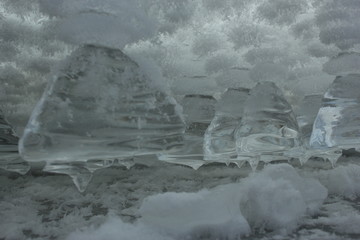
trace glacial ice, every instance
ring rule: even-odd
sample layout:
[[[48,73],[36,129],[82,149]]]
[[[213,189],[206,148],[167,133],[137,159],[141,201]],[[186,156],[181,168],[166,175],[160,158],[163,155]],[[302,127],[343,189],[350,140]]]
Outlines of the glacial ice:
[[[182,134],[184,130],[184,124],[178,105],[173,98],[155,88],[151,80],[142,74],[137,64],[119,50],[91,45],[84,45],[73,53],[50,81],[40,101],[34,110],[21,139],[19,149],[23,158],[30,162],[46,161],[45,171],[69,174],[82,192],[91,178],[91,172],[99,168],[110,166],[114,159],[122,160],[133,156],[154,154],[173,150],[182,145]]]
[[[360,88],[360,74],[351,74],[344,76],[338,76],[330,86],[323,98],[321,107],[317,115],[313,128],[310,140],[310,146],[317,149],[325,149],[334,148],[349,149],[353,148],[358,149],[360,142],[359,118],[360,106],[360,94],[358,89]]]
[[[259,162],[259,161],[268,162],[279,160],[285,160],[289,158],[284,153],[300,146],[300,134],[298,125],[296,118],[290,105],[284,97],[280,89],[272,82],[260,82],[250,91],[250,95],[245,102],[243,117],[235,132],[236,144],[236,148],[238,156],[237,161],[248,161],[254,170]]]
[[[204,153],[203,149],[204,141],[204,136],[205,132],[214,116],[215,112],[216,99],[214,97],[207,95],[200,95],[197,94],[193,95],[186,95],[181,102],[183,108],[183,112],[186,124],[186,128],[184,136],[184,144],[182,148],[175,152],[167,153],[159,153],[158,156],[159,160],[168,162],[173,163],[186,165],[191,167],[197,169],[204,164]]]
[[[222,95],[216,106],[216,112],[214,117],[206,131],[204,137],[204,160],[209,161],[230,163],[233,162],[240,164],[236,159],[237,157],[235,139],[234,135],[235,129],[239,124],[243,115],[243,110],[244,104],[249,94],[249,89],[241,88],[230,88]]]
[[[15,133],[12,127],[7,121],[2,111],[0,109],[0,168],[4,169],[8,171],[12,171],[16,172],[20,174],[24,174],[28,172],[30,168],[27,162],[23,161],[18,152],[18,138]]]
[[[310,145],[310,139],[313,128],[314,121],[321,106],[323,96],[318,94],[313,95],[306,95],[298,106],[295,111],[301,134],[302,140],[302,146],[294,151],[290,153],[294,157],[298,157],[302,164],[306,163],[311,157],[320,157],[329,160],[333,166],[342,154],[341,149],[336,148],[326,149],[322,149],[312,148]]]

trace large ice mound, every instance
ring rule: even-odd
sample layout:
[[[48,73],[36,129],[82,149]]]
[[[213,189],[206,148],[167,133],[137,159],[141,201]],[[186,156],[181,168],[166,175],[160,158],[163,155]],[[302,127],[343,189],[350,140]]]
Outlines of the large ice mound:
[[[291,106],[285,98],[281,90],[272,82],[263,82],[258,84],[250,91],[249,96],[245,102],[243,116],[235,134],[236,142],[236,148],[239,161],[248,161],[255,169],[258,161],[270,162],[276,160],[289,159],[284,153],[300,145],[300,136],[298,124],[294,113]]]
[[[360,132],[359,127],[360,123],[359,119],[360,107],[360,94],[358,90],[360,87],[360,74],[349,74],[349,75],[337,77],[326,92],[322,101],[322,105],[315,120],[310,142],[311,147],[316,148],[333,148],[335,147],[344,149],[359,148],[360,140]]]
[[[120,160],[139,155],[146,155],[169,151],[177,148],[181,145],[184,126],[179,107],[174,99],[155,87],[156,85],[142,73],[137,64],[119,50],[91,45],[85,45],[76,50],[60,68],[50,81],[40,101],[34,110],[27,126],[21,139],[19,148],[22,157],[28,161],[47,161],[46,171],[56,172],[68,174],[73,177],[78,187],[83,190],[91,176],[90,172],[102,167],[110,166],[112,160],[116,159]]]

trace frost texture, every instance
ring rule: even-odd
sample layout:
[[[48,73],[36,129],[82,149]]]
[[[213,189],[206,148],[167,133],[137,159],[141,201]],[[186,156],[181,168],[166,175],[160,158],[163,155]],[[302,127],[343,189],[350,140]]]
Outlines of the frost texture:
[[[151,196],[145,199],[140,209],[142,223],[147,224],[167,233],[177,236],[194,236],[198,238],[202,236],[202,230],[206,230],[205,234],[209,234],[214,239],[236,239],[249,233],[250,229],[266,229],[270,230],[283,229],[290,231],[294,229],[304,216],[313,214],[318,211],[327,195],[327,190],[318,181],[311,178],[304,178],[299,175],[294,168],[287,164],[268,165],[262,172],[254,174],[238,183],[223,185],[210,190],[202,190],[196,193],[174,193],[170,192]]]
[[[89,181],[78,176],[89,175],[87,170],[91,171],[109,165],[108,161],[116,158],[123,159],[134,156],[152,154],[177,148],[181,142],[184,125],[175,100],[155,88],[151,80],[142,74],[137,64],[119,50],[91,45],[87,45],[80,48],[72,54],[64,65],[51,80],[42,98],[35,109],[20,142],[20,153],[28,161],[44,161],[48,163],[46,169],[48,171],[67,173],[81,181]]]
[[[341,49],[345,50],[350,48],[355,45],[360,43],[360,33],[358,30],[358,23],[360,19],[359,10],[360,10],[360,6],[359,2],[355,0],[341,1],[333,0],[328,1],[319,8],[316,18],[316,22],[320,29],[320,34],[319,36],[321,41],[326,44],[334,44]]]
[[[159,153],[158,156],[159,160],[174,163],[186,165],[196,169],[204,164],[204,151],[203,153],[204,136],[205,132],[214,116],[215,110],[216,100],[212,96],[204,95],[187,95],[181,102],[185,119],[186,124],[186,128],[184,136],[184,144],[182,148],[177,151],[173,153]]]
[[[57,17],[57,22],[54,29],[58,38],[68,43],[77,44],[100,44],[104,46],[122,48],[127,44],[153,36],[156,31],[156,27],[155,20],[146,14],[145,10],[141,5],[141,1],[107,0],[101,2],[100,5],[98,1],[92,0],[65,0],[61,1],[47,0],[41,0],[40,4],[42,11],[49,13]]]
[[[350,52],[348,53],[344,52],[346,53],[342,53],[326,62],[323,67],[324,72],[325,72],[331,75],[342,76],[349,74],[354,73],[360,74],[360,68],[359,70],[360,62],[360,54],[355,52]]]
[[[214,117],[206,131],[204,137],[204,159],[208,161],[225,162],[225,163],[236,162],[237,153],[236,152],[235,136],[234,136],[236,127],[240,124],[243,114],[244,103],[248,97],[249,89],[228,89],[222,96],[217,105],[215,117]]]
[[[345,149],[354,148],[359,148],[360,140],[359,142],[360,133],[359,129],[360,95],[358,90],[360,86],[360,74],[350,74],[345,76],[337,77],[326,92],[323,99],[321,107],[315,121],[311,137],[310,144],[313,148],[329,148],[336,147]]]
[[[250,91],[250,95],[246,100],[242,119],[235,134],[238,157],[238,161],[248,161],[255,169],[258,161],[270,162],[276,160],[288,159],[284,156],[284,152],[299,146],[299,128],[295,116],[291,107],[284,97],[280,89],[272,82],[264,82],[259,84]]]

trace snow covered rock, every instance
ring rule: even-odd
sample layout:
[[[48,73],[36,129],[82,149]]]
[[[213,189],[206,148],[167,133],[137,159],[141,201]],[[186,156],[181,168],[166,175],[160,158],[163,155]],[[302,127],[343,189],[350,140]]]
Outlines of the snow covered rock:
[[[195,193],[177,193],[171,192],[150,196],[145,199],[139,211],[142,216],[140,222],[176,236],[195,236],[199,238],[205,233],[213,239],[235,239],[250,233],[251,229],[264,229],[276,231],[284,230],[289,231],[294,230],[305,216],[314,214],[318,211],[327,195],[327,189],[314,179],[301,177],[293,167],[287,164],[268,165],[262,172],[253,174],[237,183],[222,185],[210,190],[204,189]]]

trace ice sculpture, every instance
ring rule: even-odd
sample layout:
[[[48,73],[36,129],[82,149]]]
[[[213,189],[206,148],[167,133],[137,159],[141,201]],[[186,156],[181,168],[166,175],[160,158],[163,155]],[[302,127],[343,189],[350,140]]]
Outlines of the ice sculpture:
[[[216,107],[216,111],[215,116],[206,131],[204,138],[204,160],[209,161],[230,163],[231,162],[238,164],[242,164],[242,162],[238,162],[234,135],[235,129],[240,123],[243,113],[244,104],[249,94],[249,89],[243,88],[230,88],[223,94]]]
[[[334,148],[349,149],[353,148],[358,149],[360,148],[360,91],[359,93],[360,85],[360,74],[349,74],[349,75],[337,77],[331,85],[325,94],[322,101],[322,105],[315,120],[310,141],[310,146],[316,149],[327,149]]]
[[[152,81],[143,75],[138,65],[119,50],[93,45],[85,45],[76,50],[63,65],[58,72],[50,81],[40,101],[34,110],[22,137],[19,148],[22,156],[28,161],[46,161],[45,171],[67,174],[71,176],[80,191],[84,191],[91,177],[94,170],[112,165],[114,159],[121,160],[140,155],[154,154],[173,150],[181,146],[183,133],[185,128],[179,107],[174,99],[156,88]]]
[[[323,71],[331,75],[342,76],[346,76],[344,75],[355,73],[360,74],[360,53],[354,52],[345,52],[341,53],[337,56],[331,59],[323,65]]]
[[[248,161],[253,169],[255,170],[259,161],[268,162],[279,160],[286,160],[285,152],[300,146],[299,128],[295,116],[291,107],[284,97],[280,89],[273,82],[263,82],[257,84],[250,92],[250,96],[246,99],[244,110],[243,117],[235,133],[237,156],[237,161]]]
[[[321,106],[323,95],[306,95],[303,99],[295,112],[297,116],[297,119],[299,126],[302,138],[302,146],[299,148],[291,152],[292,156],[298,158],[302,164],[306,163],[310,157],[320,157],[328,160],[334,165],[337,160],[342,154],[340,149],[334,148],[323,150],[325,149],[315,149],[311,147],[309,143],[313,127],[314,122],[318,112]]]
[[[176,152],[172,153],[162,153],[158,154],[158,159],[162,161],[190,166],[195,169],[197,169],[204,164],[204,151],[203,153],[204,136],[205,132],[214,116],[215,112],[216,101],[214,97],[207,95],[199,95],[189,95],[185,96],[182,102],[184,117],[185,117],[186,127],[184,138],[184,146]]]
[[[12,127],[6,120],[2,111],[0,109],[0,168],[10,171],[13,171],[18,173],[23,174],[27,173],[30,168],[29,164],[22,160],[18,152],[18,138],[15,133]]]

